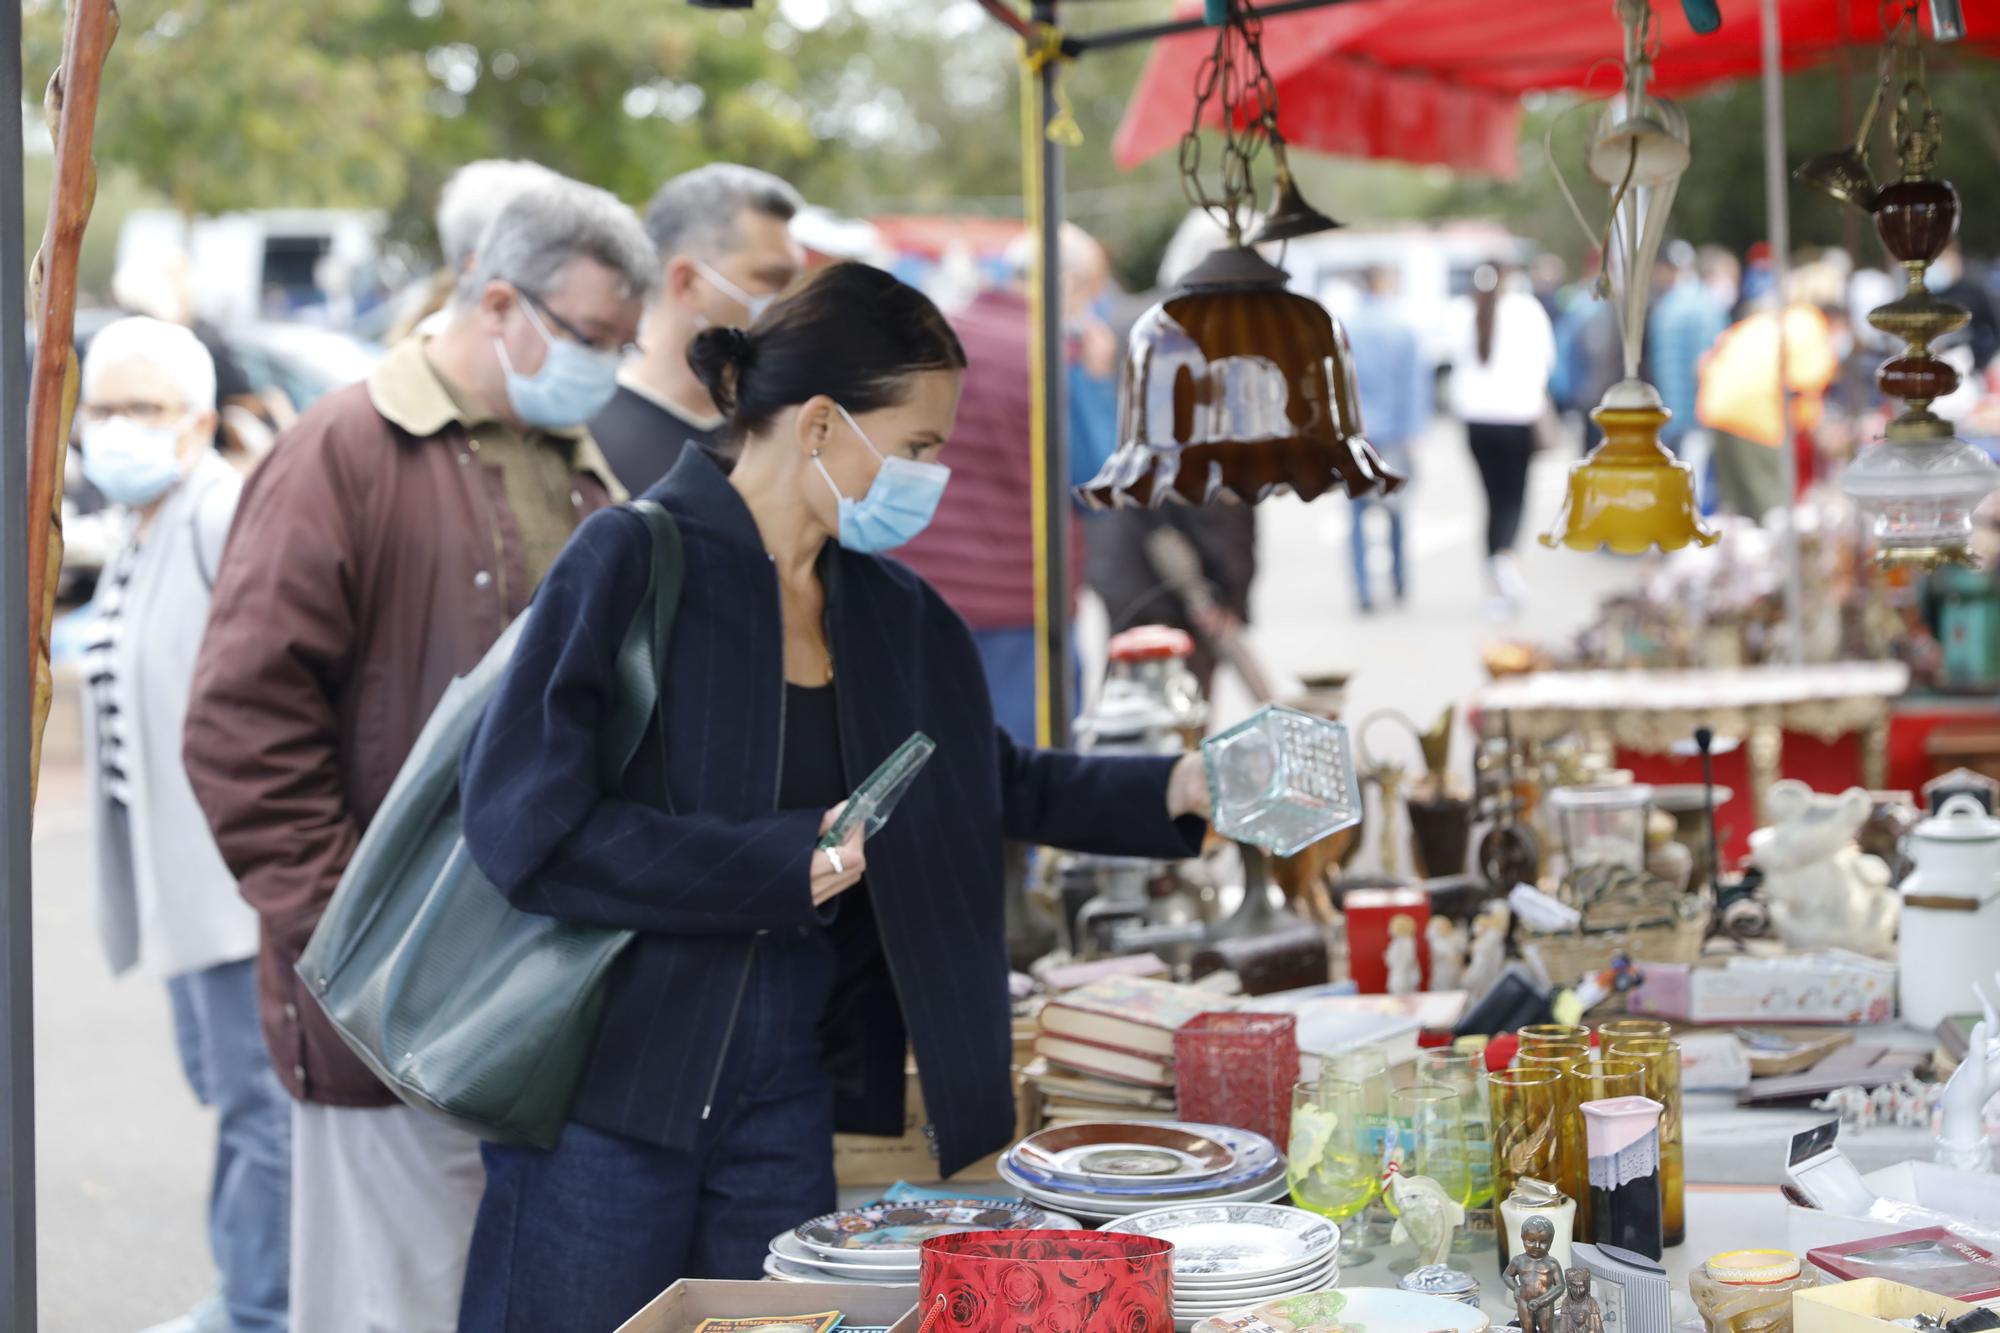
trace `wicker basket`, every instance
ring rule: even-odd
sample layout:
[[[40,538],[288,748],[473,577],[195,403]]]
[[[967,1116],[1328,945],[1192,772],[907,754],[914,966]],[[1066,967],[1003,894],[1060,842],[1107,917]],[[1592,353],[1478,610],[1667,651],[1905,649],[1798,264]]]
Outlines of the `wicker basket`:
[[[1523,931],[1518,940],[1523,955],[1538,964],[1556,986],[1569,987],[1588,975],[1608,968],[1615,953],[1625,952],[1635,963],[1693,963],[1699,959],[1709,924],[1706,916],[1674,923],[1661,922],[1603,931],[1542,933]]]

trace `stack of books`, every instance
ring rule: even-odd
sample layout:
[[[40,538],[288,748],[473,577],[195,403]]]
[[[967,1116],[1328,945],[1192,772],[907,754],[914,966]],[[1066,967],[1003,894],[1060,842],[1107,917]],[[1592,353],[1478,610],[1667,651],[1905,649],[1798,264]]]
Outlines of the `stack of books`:
[[[1111,976],[1049,1000],[1042,1010],[1034,1060],[1023,1075],[1043,1093],[1045,1122],[1051,1126],[1109,1120],[1174,1120],[1174,1037],[1180,1027],[1201,1013],[1232,1009],[1236,1002],[1211,991],[1143,976]]]

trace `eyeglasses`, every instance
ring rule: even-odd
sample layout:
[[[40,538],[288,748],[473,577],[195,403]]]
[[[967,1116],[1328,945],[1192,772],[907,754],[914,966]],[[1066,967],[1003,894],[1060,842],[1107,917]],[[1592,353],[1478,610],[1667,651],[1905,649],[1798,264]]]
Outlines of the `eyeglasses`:
[[[557,312],[544,299],[516,285],[515,290],[531,308],[547,318],[568,339],[594,352],[626,359],[636,356],[640,350],[635,343],[624,342],[608,347],[603,338],[593,338]]]
[[[187,414],[182,405],[146,400],[103,401],[78,404],[76,411],[77,420],[87,423],[97,423],[113,418],[126,418],[143,425],[153,426],[174,423]]]

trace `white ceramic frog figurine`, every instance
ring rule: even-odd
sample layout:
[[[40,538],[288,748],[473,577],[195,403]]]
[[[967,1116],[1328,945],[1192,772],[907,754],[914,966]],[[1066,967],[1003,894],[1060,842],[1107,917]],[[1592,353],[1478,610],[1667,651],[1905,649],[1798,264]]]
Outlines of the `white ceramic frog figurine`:
[[[1900,899],[1889,887],[1890,872],[1885,862],[1856,848],[1854,836],[1873,808],[1870,796],[1858,787],[1836,796],[1818,794],[1804,783],[1788,779],[1772,784],[1764,803],[1771,825],[1753,832],[1750,841],[1752,859],[1764,874],[1763,892],[1778,932],[1789,947],[1804,950],[1838,947],[1878,957],[1893,951]]]

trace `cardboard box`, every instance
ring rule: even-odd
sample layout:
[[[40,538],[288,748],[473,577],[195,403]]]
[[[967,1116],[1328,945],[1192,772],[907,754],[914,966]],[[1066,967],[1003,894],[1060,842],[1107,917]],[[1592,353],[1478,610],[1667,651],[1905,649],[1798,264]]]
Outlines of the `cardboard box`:
[[[1819,953],[1768,958],[1732,958],[1725,962],[1696,964],[1645,963],[1643,982],[1626,996],[1628,1013],[1706,1024],[1805,1022],[1838,1024],[1887,1023],[1895,1016],[1898,970],[1896,965],[1839,949]]]
[[[1935,1315],[1941,1310],[1952,1318],[1973,1311],[1974,1306],[1879,1278],[1868,1278],[1799,1291],[1793,1294],[1793,1333],[1882,1333],[1895,1327],[1888,1321],[1910,1317],[1919,1313]]]
[[[715,1318],[800,1315],[839,1310],[851,1322],[892,1325],[892,1333],[915,1333],[920,1323],[915,1312],[916,1288],[849,1284],[692,1280],[679,1280],[618,1328],[617,1333],[689,1333],[702,1319]]]
[[[1923,1161],[1908,1161],[1861,1176],[1864,1184],[1883,1200],[1917,1205],[1975,1225],[1970,1230],[1973,1240],[2000,1233],[2000,1177],[1989,1173],[1960,1171]],[[1788,1205],[1788,1250],[1803,1255],[1813,1249],[1912,1230],[1935,1219],[1881,1219]]]
[[[929,1122],[917,1073],[913,1065],[907,1071],[905,1132],[898,1138],[836,1133],[834,1140],[836,1182],[842,1186],[888,1186],[900,1181],[933,1187],[941,1182],[932,1142],[924,1130]],[[1040,1129],[1040,1093],[1015,1070],[1013,1079],[1017,1112],[1015,1141]],[[987,1184],[999,1181],[998,1154],[963,1169],[951,1180]]]

